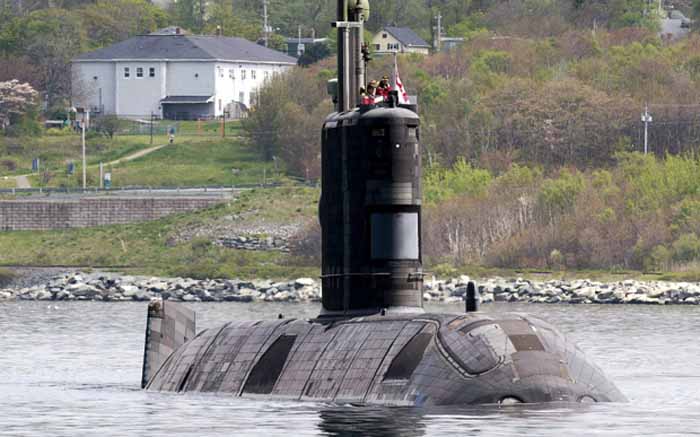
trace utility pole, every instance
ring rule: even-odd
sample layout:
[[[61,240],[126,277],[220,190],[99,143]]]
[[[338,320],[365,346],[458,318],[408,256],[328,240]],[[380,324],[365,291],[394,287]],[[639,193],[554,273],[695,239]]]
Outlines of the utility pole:
[[[81,122],[81,132],[82,154],[82,179],[83,191],[87,190],[86,189],[86,126],[89,121],[90,114],[89,109],[83,109],[82,112],[83,116]],[[77,108],[71,107],[71,112],[75,113],[76,123],[77,121],[79,112]]]
[[[302,33],[302,29],[301,25],[298,25],[298,31],[297,52],[297,56],[299,57],[302,55],[301,46]]]
[[[264,24],[263,22],[264,28],[264,46],[268,48],[269,40],[269,35],[268,14],[268,1],[270,0],[263,0],[263,14]]]
[[[87,123],[89,123],[90,113],[89,109],[85,109],[85,117],[83,121],[82,136],[82,165],[83,191],[87,190],[86,189],[86,179],[87,181],[86,174],[86,133]]]
[[[436,17],[435,16],[436,22],[436,34],[435,39],[433,43],[434,45],[434,49],[438,52],[440,51],[441,45],[442,22],[442,17],[440,12],[439,11]]]
[[[154,121],[154,114],[155,113],[151,112],[150,123],[150,143],[151,147],[153,145]]]
[[[649,114],[648,109],[648,104],[645,104],[645,110],[641,117],[641,119],[644,124],[644,154],[646,155],[648,152],[648,124],[653,121],[652,116]]]

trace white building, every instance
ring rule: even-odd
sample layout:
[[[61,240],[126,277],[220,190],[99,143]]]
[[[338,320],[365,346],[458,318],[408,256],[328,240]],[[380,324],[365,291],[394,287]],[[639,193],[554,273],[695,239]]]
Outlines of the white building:
[[[109,114],[132,118],[148,118],[152,114],[171,119],[194,119],[238,113],[239,108],[246,109],[255,103],[257,90],[267,80],[295,65],[296,59],[241,38],[156,33],[132,38],[99,50],[83,54],[73,60],[73,107],[90,109],[92,113]]]
[[[372,48],[376,54],[399,53],[410,53],[429,54],[430,46],[427,42],[418,36],[412,29],[403,27],[396,27],[386,26],[372,38]]]

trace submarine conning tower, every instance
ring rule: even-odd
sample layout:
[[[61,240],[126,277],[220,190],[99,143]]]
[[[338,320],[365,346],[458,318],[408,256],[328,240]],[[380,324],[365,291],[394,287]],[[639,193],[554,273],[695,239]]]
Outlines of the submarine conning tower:
[[[322,193],[319,211],[322,233],[322,293],[323,311],[320,317],[347,317],[386,311],[422,312],[421,193],[421,154],[419,144],[419,120],[415,105],[399,105],[394,92],[386,102],[360,106],[359,86],[365,82],[361,53],[362,23],[368,16],[369,7],[365,0],[345,2],[340,0],[338,10],[338,78],[335,99],[338,111],[328,116],[322,129]]]

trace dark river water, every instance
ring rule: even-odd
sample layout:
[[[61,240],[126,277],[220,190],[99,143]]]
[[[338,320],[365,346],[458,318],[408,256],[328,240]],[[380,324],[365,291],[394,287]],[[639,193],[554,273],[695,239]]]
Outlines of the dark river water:
[[[133,435],[166,436],[176,435],[287,436],[326,435],[351,436],[377,435],[384,436],[512,436],[516,435],[539,436],[679,436],[700,435],[700,312],[698,307],[620,306],[574,306],[499,304],[484,306],[485,312],[526,311],[546,319],[574,338],[630,399],[628,404],[564,405],[428,409],[422,408],[383,408],[295,402],[264,402],[226,396],[146,393],[139,389],[146,309],[146,303],[103,304],[93,303],[18,302],[0,304],[0,436],[118,436]],[[192,305],[198,312],[198,328],[210,327],[232,319],[274,318],[279,312],[289,317],[315,317],[318,305],[217,303]],[[429,310],[461,312],[462,306],[429,306]]]

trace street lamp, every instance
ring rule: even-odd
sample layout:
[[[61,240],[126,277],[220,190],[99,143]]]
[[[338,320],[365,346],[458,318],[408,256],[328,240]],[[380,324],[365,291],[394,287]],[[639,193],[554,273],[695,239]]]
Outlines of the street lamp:
[[[86,191],[86,125],[89,118],[89,109],[86,109],[83,111],[85,115],[81,121],[82,133],[81,138],[82,136],[82,183],[83,191]],[[73,106],[70,111],[76,113],[76,121],[77,119],[77,115],[79,111]]]

